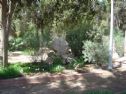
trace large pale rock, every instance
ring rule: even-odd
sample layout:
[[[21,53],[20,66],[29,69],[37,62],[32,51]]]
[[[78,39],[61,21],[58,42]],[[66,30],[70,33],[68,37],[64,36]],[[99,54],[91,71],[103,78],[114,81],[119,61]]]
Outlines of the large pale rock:
[[[35,53],[32,59],[35,63],[36,60],[36,62],[40,62],[43,61],[48,63],[49,64],[53,63],[52,57],[55,52],[52,50],[46,47],[42,47],[44,48],[40,48],[38,52]]]
[[[54,39],[52,43],[52,48],[56,51],[58,55],[63,55],[67,53],[69,49],[68,43],[67,42],[64,38],[60,37],[58,37]]]
[[[71,49],[70,48],[67,41],[66,42],[65,38],[61,37],[58,37],[54,39],[52,43],[52,47],[56,53],[58,55],[62,57],[65,63],[66,62],[70,62],[72,60],[69,60],[73,58],[71,58],[72,56]]]
[[[56,38],[52,41],[51,48],[51,49],[44,47],[40,48],[39,50],[34,56],[33,60],[39,62],[43,61],[48,63],[49,64],[53,63],[53,58],[54,60],[55,56],[60,56],[63,60],[64,63],[68,63],[72,61],[72,54],[69,46],[68,45],[67,41],[62,37],[58,37]]]

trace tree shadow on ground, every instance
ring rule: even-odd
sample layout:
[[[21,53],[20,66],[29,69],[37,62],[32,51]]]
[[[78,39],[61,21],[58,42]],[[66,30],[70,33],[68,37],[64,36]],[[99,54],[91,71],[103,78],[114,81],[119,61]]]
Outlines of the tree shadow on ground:
[[[29,81],[25,79],[24,79],[22,83],[21,81],[19,85],[17,82],[17,85],[10,85],[10,86],[7,84],[3,86],[0,86],[0,94],[85,94],[86,91],[93,90],[108,90],[112,91],[116,94],[120,94],[120,92],[126,91],[126,71],[120,72],[121,71],[117,71],[115,72],[111,72],[111,75],[103,74],[92,73],[86,74],[80,74],[80,76],[78,77],[74,75],[73,78],[69,78],[69,80],[65,79],[63,76],[56,80],[54,78],[47,81],[48,77],[46,77],[43,79],[38,78],[37,81],[41,83],[39,83],[29,84]],[[45,81],[44,83],[42,82]],[[73,79],[74,78],[76,79]],[[26,84],[23,84],[24,83]]]

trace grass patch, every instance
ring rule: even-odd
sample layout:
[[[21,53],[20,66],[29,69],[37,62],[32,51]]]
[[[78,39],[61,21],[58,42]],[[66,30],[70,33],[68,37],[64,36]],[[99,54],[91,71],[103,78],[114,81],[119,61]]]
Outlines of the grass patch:
[[[54,73],[61,72],[65,69],[63,65],[62,65],[60,61],[58,64],[57,60],[56,62],[53,63],[55,64],[40,63],[29,63],[23,64],[19,63],[15,64],[11,64],[7,67],[3,68],[4,67],[0,67],[0,79],[6,79],[19,77],[25,74],[26,75],[37,73],[47,72]]]
[[[72,69],[83,68],[85,64],[83,61],[83,58],[80,58],[76,59],[72,62],[68,64],[64,64],[61,57],[56,57],[53,59],[53,63],[51,64],[49,64],[45,62],[41,62],[27,63],[23,64],[25,63],[22,64],[22,63],[11,64],[7,67],[4,68],[0,67],[0,79],[5,79],[18,77],[24,75],[30,75],[30,74],[32,75],[36,73],[44,73],[42,72],[57,73],[61,72],[65,69]]]
[[[9,66],[4,68],[0,67],[0,79],[5,79],[18,77],[22,76],[22,69],[19,65],[15,64],[16,65],[9,65]]]
[[[83,57],[79,57],[81,58],[76,58],[70,63],[65,67],[68,69],[74,69],[79,68],[83,68],[86,64],[84,61]]]
[[[115,94],[111,91],[107,90],[91,90],[84,93],[85,94]]]
[[[83,60],[81,59],[77,59],[69,64],[67,64],[67,65],[63,63],[62,59],[60,57],[56,57],[53,59],[53,63],[52,64],[44,63],[46,62],[41,62],[37,63],[39,62],[20,64],[22,63],[11,64],[7,67],[4,68],[0,67],[0,79],[5,79],[19,77],[19,76],[32,74],[39,73],[48,72],[53,73],[57,73],[61,72],[65,69],[75,69],[75,67],[85,66],[84,65],[83,61],[82,63]]]

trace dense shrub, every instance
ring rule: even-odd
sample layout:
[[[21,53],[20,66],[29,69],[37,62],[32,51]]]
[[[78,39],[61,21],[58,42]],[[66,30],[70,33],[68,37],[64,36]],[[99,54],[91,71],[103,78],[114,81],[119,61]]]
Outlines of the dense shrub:
[[[31,49],[38,50],[40,46],[43,46],[44,47],[49,45],[49,42],[51,38],[50,37],[50,33],[47,31],[43,31],[41,35],[39,31],[38,35],[38,37],[36,33],[38,32],[35,31],[29,31],[25,33],[24,34],[24,35],[20,37],[14,37],[10,38],[9,43],[9,50],[13,51],[14,50],[26,50]]]
[[[29,34],[26,33],[24,36],[25,37],[19,37],[10,39],[9,42],[9,50],[13,51],[16,50],[26,50],[30,48],[35,49],[37,49],[39,46],[38,47],[39,43],[35,35]],[[27,36],[27,37],[26,38],[26,36]]]
[[[82,51],[82,47],[83,43],[81,42],[86,38],[84,37],[85,35],[84,31],[80,30],[73,30],[75,31],[71,31],[67,33],[66,40],[68,41],[70,48],[71,46],[72,52],[73,52],[75,56],[79,56],[83,54],[81,53]]]
[[[53,63],[48,66],[48,70],[51,72],[55,72],[53,73],[58,72],[62,72],[65,68],[63,64],[62,58],[58,56],[54,56],[56,57],[53,57]]]
[[[37,31],[35,25],[34,24],[30,22],[26,22],[25,24],[22,24],[22,21],[16,20],[15,20],[13,24],[15,29],[16,30],[13,30],[14,35],[12,35],[9,39],[9,50],[25,50],[30,48],[34,48],[33,49],[38,47],[39,42],[38,39],[36,31]]]
[[[24,45],[25,47],[25,43],[22,38],[18,37],[19,38],[11,38],[9,41],[9,50],[13,51],[14,50],[20,50],[25,48]]]
[[[84,43],[83,48],[83,52],[82,50],[84,61],[90,63],[94,63],[98,64],[107,63],[108,61],[108,49],[106,48],[108,48],[105,44],[89,41],[83,41],[83,45]]]
[[[125,55],[124,54],[124,33],[118,30],[117,30],[114,35],[115,45],[117,53],[121,56]]]
[[[26,49],[27,48],[38,49],[39,47],[39,41],[37,37],[35,32],[26,32],[23,37],[23,39],[25,42]]]
[[[23,20],[17,19],[13,20],[13,28],[11,36],[9,40],[9,50],[26,50],[30,48],[31,49],[39,50],[38,49],[39,47],[46,46],[48,45],[51,37],[50,36],[49,28],[47,27],[41,29],[36,27],[36,25],[31,21],[24,21],[28,18],[24,18]]]
[[[93,41],[101,42],[102,38],[102,34],[99,29],[99,31],[95,31],[98,30],[94,28],[92,24],[92,23],[87,22],[89,23],[85,23],[81,25],[79,25],[79,26],[74,28],[74,29],[67,32],[66,37],[67,42],[68,40],[69,45],[71,48],[74,55],[78,57],[82,56],[82,51],[83,47],[82,49],[83,43],[82,41],[90,40]]]
[[[114,31],[114,40],[113,41],[115,45],[114,44],[116,52],[118,53],[121,58],[124,54],[124,33],[121,31],[117,29],[117,30]],[[104,34],[103,39],[103,43],[106,43],[109,47],[109,36],[107,35],[106,37]]]
[[[85,63],[86,64],[83,59],[83,57],[79,57],[81,58],[74,58],[73,61],[66,66],[67,69],[75,69],[84,67]]]

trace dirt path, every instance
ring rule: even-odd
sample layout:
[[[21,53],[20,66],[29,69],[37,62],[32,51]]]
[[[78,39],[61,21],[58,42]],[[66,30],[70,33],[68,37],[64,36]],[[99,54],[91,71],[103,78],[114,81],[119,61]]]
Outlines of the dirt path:
[[[57,76],[60,74],[51,75],[53,74],[45,74],[43,77],[43,74],[38,76],[33,79],[33,77],[32,76],[32,80],[28,79],[25,79],[25,82],[20,82],[20,84],[14,80],[10,80],[13,81],[9,83],[7,82],[3,82],[3,84],[0,80],[1,84],[0,89],[0,94],[84,94],[87,90],[98,89],[105,89],[113,91],[117,94],[120,94],[120,92],[125,91],[126,91],[126,70],[122,69],[124,70],[117,69],[116,71],[112,72],[111,72],[104,70],[100,70],[102,69],[97,70],[93,69],[92,72],[91,72],[87,74],[78,74],[77,72],[71,71],[67,71],[64,73],[63,74],[62,78]],[[46,77],[50,77],[48,81],[47,79],[49,78],[43,78],[44,76]],[[79,76],[76,76],[75,78],[75,75],[77,75]],[[70,75],[69,76],[69,77],[66,76]],[[53,78],[54,76],[55,78],[55,79]]]
[[[9,63],[17,63],[21,62],[22,63],[26,63],[31,62],[32,58],[32,56],[23,54],[21,51],[18,51],[14,52],[9,52],[8,58],[9,60],[8,59]]]
[[[73,78],[71,77],[75,78],[74,75],[78,75],[78,73],[73,71],[67,71],[63,74],[64,78],[59,77],[57,80],[57,78],[53,78],[53,76],[57,77],[57,73],[56,75],[48,74],[43,74],[38,76],[33,79],[33,77],[29,79],[25,78],[23,82],[17,82],[14,80],[12,80],[9,84],[6,80],[5,82],[0,81],[0,94],[84,94],[87,90],[98,89],[105,89],[113,91],[117,94],[120,94],[120,92],[126,91],[126,66],[125,62],[123,62],[122,67],[118,68],[112,72],[107,71],[102,69],[99,69],[89,68],[89,73],[87,74],[79,74],[79,76],[75,79],[71,79]],[[16,54],[16,56],[12,55],[9,58],[10,61],[14,63],[15,62],[28,62],[30,59],[30,57],[25,55]],[[48,77],[50,76],[49,80],[46,79],[48,78],[43,78],[44,76]],[[69,76],[69,80],[65,78],[69,75],[70,77]],[[35,80],[38,83],[34,83]],[[52,80],[53,79],[55,80]],[[20,83],[22,84],[19,84]]]

